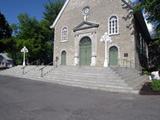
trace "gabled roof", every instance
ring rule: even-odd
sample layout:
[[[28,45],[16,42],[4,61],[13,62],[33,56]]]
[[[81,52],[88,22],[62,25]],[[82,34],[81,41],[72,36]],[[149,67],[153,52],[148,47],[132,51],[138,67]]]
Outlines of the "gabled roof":
[[[99,26],[99,24],[94,23],[86,21],[84,21],[82,22],[72,30],[75,32],[81,30],[92,28],[100,27]]]
[[[0,57],[1,55],[4,59],[9,60],[13,60],[7,56],[7,53],[0,53]]]
[[[62,8],[57,17],[53,23],[50,27],[51,29],[55,28],[55,27],[57,23],[64,11],[70,1],[71,0],[66,0],[66,1]],[[130,9],[133,9],[131,5],[125,0],[122,0],[122,2],[126,4]]]
[[[57,17],[53,23],[50,27],[51,29],[55,28],[55,26],[60,18],[62,14],[67,6],[70,0],[66,0],[66,1],[62,8]]]

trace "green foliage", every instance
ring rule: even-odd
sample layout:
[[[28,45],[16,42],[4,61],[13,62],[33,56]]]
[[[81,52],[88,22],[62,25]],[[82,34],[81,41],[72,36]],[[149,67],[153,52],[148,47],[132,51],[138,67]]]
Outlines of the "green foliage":
[[[144,70],[143,73],[145,75],[150,75],[151,74],[148,70]]]
[[[11,37],[12,31],[12,30],[9,25],[5,18],[5,17],[0,11],[0,40],[3,39]]]
[[[153,80],[151,84],[152,90],[158,92],[160,92],[160,80]]]
[[[148,20],[147,18],[148,22],[156,22],[157,24],[157,32],[159,36],[160,34],[160,11],[159,13],[160,9],[160,1],[158,0],[143,0],[143,2],[142,2],[135,7],[134,10],[136,12],[143,9],[146,10],[144,11],[148,13]]]
[[[146,12],[147,14],[145,15],[149,15],[147,17],[147,21],[150,22],[154,23],[157,26],[156,29],[157,34],[156,39],[151,41],[149,46],[150,62],[151,65],[150,66],[151,69],[158,69],[158,65],[160,64],[159,58],[160,60],[160,11],[159,13],[160,9],[160,1],[158,0],[142,0],[144,1],[140,3],[134,8],[134,12],[135,12],[139,11],[143,9],[145,13]]]
[[[45,7],[45,12],[42,14],[44,14],[44,18],[48,23],[47,24],[51,25],[56,18],[60,11],[63,5],[65,0],[57,0],[53,2],[49,1],[49,2],[45,4],[44,9]]]
[[[29,63],[31,63],[34,61],[38,60],[41,62],[39,63],[47,64],[51,62],[53,58],[52,56],[53,54],[53,32],[50,28],[51,25],[56,18],[58,14],[61,9],[64,2],[64,0],[56,0],[58,1],[50,2],[46,3],[44,7],[45,7],[45,10],[43,19],[39,21],[25,13],[20,13],[22,14],[18,15],[18,19],[19,23],[17,24],[12,24],[10,27],[9,24],[6,22],[4,22],[0,21],[1,22],[0,27],[5,25],[9,27],[6,29],[9,29],[11,27],[13,31],[13,35],[11,38],[11,34],[6,37],[1,37],[4,39],[0,40],[0,52],[5,52],[9,53],[10,57],[12,57],[16,65],[17,64],[21,64],[22,62],[22,53],[19,51],[24,47],[22,46],[26,46],[27,47],[29,51],[27,54],[26,58]],[[3,17],[0,13],[0,20],[1,20],[5,21],[4,16]],[[1,27],[0,29],[1,31]]]

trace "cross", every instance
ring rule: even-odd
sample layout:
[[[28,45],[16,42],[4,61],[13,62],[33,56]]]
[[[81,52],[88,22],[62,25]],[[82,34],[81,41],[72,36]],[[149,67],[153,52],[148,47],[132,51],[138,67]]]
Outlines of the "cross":
[[[28,53],[28,49],[24,46],[21,50],[21,51],[23,54],[23,66],[27,65],[25,63],[25,53]]]

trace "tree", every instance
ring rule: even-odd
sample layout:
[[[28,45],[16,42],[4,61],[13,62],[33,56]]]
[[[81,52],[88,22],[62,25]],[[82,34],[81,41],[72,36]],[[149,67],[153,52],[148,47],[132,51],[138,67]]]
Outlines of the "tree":
[[[158,0],[144,0],[138,4],[135,8],[135,11],[143,9],[145,10],[146,13],[147,11],[148,19],[147,18],[148,22],[152,22],[156,23],[156,27],[157,25],[156,30],[159,36],[160,34],[160,11],[159,13],[160,9],[160,1]]]
[[[60,11],[64,3],[64,0],[57,0],[52,2],[50,1],[44,5],[45,10],[43,14],[44,14],[44,20],[46,20],[50,26],[56,18]]]
[[[21,56],[20,49],[24,46],[26,46],[27,47],[29,51],[27,55],[27,60],[28,58],[29,63],[31,63],[37,60],[40,60],[40,62],[46,64],[50,63],[53,59],[52,54],[53,56],[53,33],[51,29],[50,28],[51,25],[56,18],[58,14],[61,9],[63,4],[63,0],[56,0],[58,1],[50,2],[50,1],[44,5],[45,9],[45,10],[43,19],[39,21],[33,17],[30,17],[28,14],[24,13],[20,13],[22,14],[18,15],[18,19],[19,23],[17,24],[12,24],[11,26],[13,30],[13,36],[14,36],[11,42],[15,42],[14,46],[10,47],[8,50],[14,58],[15,59],[17,64],[20,64],[22,60],[21,61],[22,54]],[[14,52],[15,53],[11,52],[11,49],[15,48]]]
[[[147,15],[148,19],[147,18],[148,22],[150,22],[154,23],[154,24],[156,27],[157,34],[157,38],[151,41],[149,47],[149,48],[150,64],[151,68],[156,69],[160,69],[160,59],[159,61],[160,57],[160,11],[159,13],[160,9],[160,1],[158,0],[143,0],[142,2],[135,7],[135,12],[143,9],[147,14],[148,16]]]
[[[0,11],[0,52],[5,52],[8,48],[7,40],[8,41],[9,41],[9,37],[10,38],[12,34],[12,30],[5,18],[5,17]]]
[[[2,39],[11,37],[12,33],[12,30],[9,25],[5,18],[5,17],[0,11],[0,41]]]

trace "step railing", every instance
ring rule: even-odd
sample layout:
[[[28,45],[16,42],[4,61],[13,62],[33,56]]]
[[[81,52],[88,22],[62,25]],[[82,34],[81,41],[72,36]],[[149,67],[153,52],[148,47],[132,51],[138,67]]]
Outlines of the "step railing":
[[[119,67],[130,68],[134,68],[135,66],[135,62],[132,61],[134,60],[123,59],[119,59],[119,65],[118,63]]]
[[[118,67],[123,68],[127,68],[125,69],[129,68],[133,68],[139,70],[141,70],[146,69],[144,67],[139,65],[141,63],[137,63],[137,66],[136,63],[134,60],[124,59],[119,59],[119,62]]]
[[[43,77],[47,75],[49,73],[55,68],[58,66],[56,65],[55,67],[54,64],[56,62],[51,62],[38,70],[42,71],[41,72],[41,75],[39,76]],[[44,69],[48,67],[49,66],[53,65],[52,66],[54,67],[46,72],[44,72]]]
[[[36,60],[25,66],[22,67],[21,69],[22,69],[22,73],[23,75],[31,71],[33,71],[35,68],[37,68],[38,65],[39,65],[40,62],[40,60]],[[27,67],[29,67],[31,65],[35,64],[36,66],[34,68],[31,68],[30,70],[27,71],[25,71]],[[36,63],[36,64],[35,63]]]

